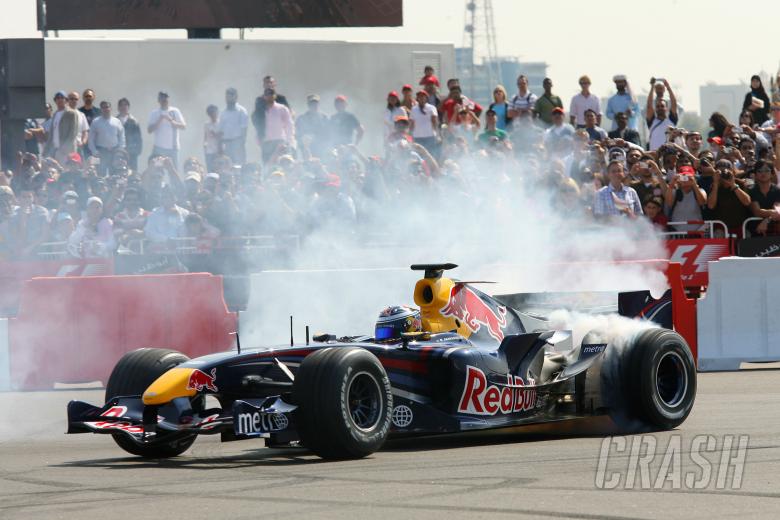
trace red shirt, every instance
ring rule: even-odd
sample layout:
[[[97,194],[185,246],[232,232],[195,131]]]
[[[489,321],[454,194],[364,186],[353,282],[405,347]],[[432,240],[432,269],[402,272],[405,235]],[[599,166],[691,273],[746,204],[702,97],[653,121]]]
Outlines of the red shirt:
[[[438,79],[435,75],[431,74],[432,75],[427,75],[423,76],[419,82],[419,85],[423,85],[423,86],[427,84],[432,83],[438,87],[440,87],[440,83]]]

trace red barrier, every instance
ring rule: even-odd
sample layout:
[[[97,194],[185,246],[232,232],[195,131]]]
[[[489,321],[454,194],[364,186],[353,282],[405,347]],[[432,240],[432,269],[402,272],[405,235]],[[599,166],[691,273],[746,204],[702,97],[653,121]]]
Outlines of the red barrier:
[[[0,262],[0,316],[13,316],[18,308],[21,290],[24,281],[37,277],[92,276],[105,276],[114,274],[114,258],[78,259],[27,261],[8,261]]]
[[[228,312],[223,298],[222,277],[204,273],[171,275],[38,278],[25,282],[22,291],[19,313],[9,323],[10,365],[12,387],[24,390],[50,388],[55,382],[76,383],[99,380],[105,383],[114,365],[125,352],[142,347],[172,348],[193,357],[229,349],[235,343],[231,333],[237,329],[237,314]]]
[[[670,286],[672,295],[672,320],[675,331],[681,335],[687,342],[693,355],[694,363],[698,364],[697,321],[696,299],[691,299],[686,296],[682,271],[682,267],[680,263],[670,261],[667,265],[666,272],[666,276]]]
[[[681,264],[681,276],[685,287],[699,287],[708,285],[708,262],[733,254],[732,240],[727,238],[705,239],[679,239],[667,240],[666,245],[669,252],[670,262],[675,262]]]

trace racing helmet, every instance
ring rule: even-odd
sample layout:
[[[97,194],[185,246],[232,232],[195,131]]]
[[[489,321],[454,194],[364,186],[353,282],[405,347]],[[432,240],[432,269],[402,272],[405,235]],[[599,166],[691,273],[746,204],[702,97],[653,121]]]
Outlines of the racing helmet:
[[[390,306],[381,311],[377,320],[375,328],[375,340],[379,341],[383,341],[401,338],[401,334],[405,332],[422,332],[421,314],[419,310],[408,306]]]

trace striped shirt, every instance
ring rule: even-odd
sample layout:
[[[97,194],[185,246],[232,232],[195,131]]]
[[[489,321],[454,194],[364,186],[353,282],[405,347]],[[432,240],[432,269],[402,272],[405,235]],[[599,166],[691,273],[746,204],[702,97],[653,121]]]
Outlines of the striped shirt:
[[[595,197],[593,211],[594,215],[625,215],[624,211],[619,208],[618,205],[630,208],[635,215],[643,215],[643,210],[637,193],[632,187],[621,186],[621,190],[615,190],[610,183],[596,192]],[[624,202],[616,204],[615,198],[619,199]]]

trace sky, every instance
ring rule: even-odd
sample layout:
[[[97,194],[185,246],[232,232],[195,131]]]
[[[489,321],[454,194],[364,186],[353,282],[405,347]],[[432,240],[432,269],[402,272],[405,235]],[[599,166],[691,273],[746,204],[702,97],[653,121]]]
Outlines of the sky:
[[[761,30],[760,20],[770,20],[780,14],[780,3],[775,0],[754,0],[743,7],[731,0],[654,0],[640,3],[634,0],[592,0],[588,2],[553,0],[526,2],[518,0],[492,0],[498,55],[517,57],[524,61],[543,61],[549,64],[548,75],[554,80],[554,91],[566,100],[578,91],[577,77],[587,73],[593,81],[592,91],[600,96],[609,95],[614,88],[611,79],[614,74],[626,74],[636,92],[646,91],[651,76],[668,78],[685,107],[699,111],[699,86],[711,82],[719,84],[747,84],[751,75],[763,71],[773,74],[778,70],[780,58],[771,40],[771,30]],[[466,0],[404,0],[404,26],[395,28],[319,29],[256,29],[245,31],[246,39],[375,40],[462,43]],[[5,9],[0,21],[0,35],[6,38],[41,36],[36,29],[35,0],[2,0]],[[184,31],[70,31],[59,33],[62,38],[184,38]],[[223,38],[238,38],[238,30],[223,30]],[[740,37],[744,28],[752,31]]]

